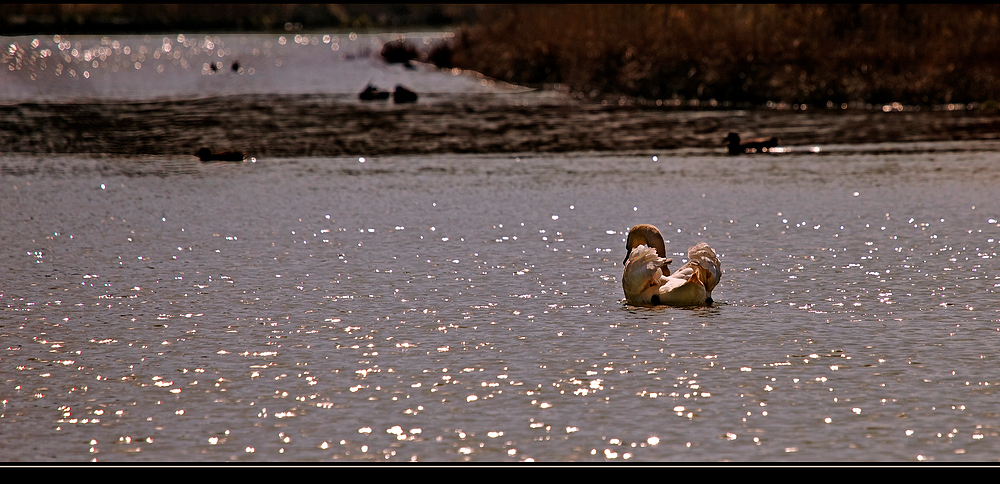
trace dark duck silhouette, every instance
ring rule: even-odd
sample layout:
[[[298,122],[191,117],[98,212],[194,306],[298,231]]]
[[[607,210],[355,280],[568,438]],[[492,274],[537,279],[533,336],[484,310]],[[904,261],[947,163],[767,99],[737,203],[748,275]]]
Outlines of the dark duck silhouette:
[[[724,140],[727,142],[727,150],[729,155],[737,155],[747,153],[767,152],[770,148],[774,148],[778,146],[778,140],[776,137],[766,138],[758,138],[742,141],[738,133],[730,132]]]
[[[395,103],[413,103],[417,101],[418,97],[417,93],[400,85],[397,85],[393,94],[393,99]]]
[[[385,100],[389,98],[390,92],[381,90],[373,84],[369,82],[363,91],[359,94],[359,98],[364,101],[381,100]]]
[[[414,69],[414,65],[410,62],[420,57],[415,47],[401,38],[400,40],[391,41],[384,44],[380,54],[388,64],[401,63],[408,69]]]
[[[233,151],[214,152],[208,148],[203,147],[194,154],[199,157],[201,161],[205,162],[216,161],[224,161],[243,162],[246,156],[243,152]]]

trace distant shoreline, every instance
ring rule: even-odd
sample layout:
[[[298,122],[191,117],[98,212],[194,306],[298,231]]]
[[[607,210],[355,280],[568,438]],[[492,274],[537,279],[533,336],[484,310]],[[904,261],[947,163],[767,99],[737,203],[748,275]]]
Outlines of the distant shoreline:
[[[496,94],[441,96],[402,106],[359,102],[354,95],[256,95],[152,101],[26,102],[0,106],[0,153],[33,155],[56,154],[191,156],[199,148],[242,151],[255,156],[286,157],[298,156],[319,157],[422,154],[616,152],[638,151],[663,154],[664,150],[703,150],[725,156],[723,137],[731,130],[748,136],[778,136],[782,146],[848,145],[853,144],[980,140],[1000,140],[1000,117],[979,110],[886,112],[867,110],[838,109],[799,111],[682,110],[582,103],[571,98],[519,104]]]
[[[287,30],[283,28],[264,30],[197,28],[184,27],[166,28],[155,30],[143,30],[127,28],[90,31],[86,30],[64,29],[47,29],[43,31],[27,29],[23,32],[4,33],[0,38],[29,37],[72,36],[114,36],[119,35],[142,36],[176,35],[182,33],[187,35],[272,35],[307,34],[311,35],[320,34],[341,34],[345,35],[349,33],[366,34],[426,33],[455,32],[456,28],[417,25],[396,27],[379,26],[356,28],[341,25],[339,26],[320,26]]]
[[[638,104],[661,102],[756,107],[780,103],[818,108],[832,105],[901,104],[926,106],[975,103],[988,109],[1000,109],[1000,11],[1000,5],[807,4],[803,5],[538,5],[456,5],[434,4],[316,5],[294,4],[276,5],[0,4],[0,31],[10,36],[61,34],[67,35],[207,33],[246,33],[450,31],[457,33],[453,40],[422,54],[427,61],[444,68],[458,67],[521,86],[561,85],[577,100],[592,102],[622,98]]]
[[[453,30],[460,24],[476,21],[476,6],[425,4],[406,5],[360,4],[81,4],[2,4],[0,8],[0,31],[6,36],[37,35],[153,35],[175,33],[293,33],[338,30],[366,33],[397,30],[401,28],[432,31]]]

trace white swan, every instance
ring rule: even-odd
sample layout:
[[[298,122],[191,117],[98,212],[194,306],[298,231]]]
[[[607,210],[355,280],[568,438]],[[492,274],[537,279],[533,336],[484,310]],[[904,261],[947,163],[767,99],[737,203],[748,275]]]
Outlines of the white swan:
[[[721,264],[714,250],[703,241],[688,249],[689,262],[671,274],[668,267],[672,260],[665,257],[665,245],[661,234],[655,226],[647,224],[641,224],[633,227],[629,232],[626,242],[627,255],[623,261],[624,269],[622,279],[622,283],[627,303],[635,305],[660,305],[683,306],[706,305],[713,304],[712,291],[718,283],[722,274]]]

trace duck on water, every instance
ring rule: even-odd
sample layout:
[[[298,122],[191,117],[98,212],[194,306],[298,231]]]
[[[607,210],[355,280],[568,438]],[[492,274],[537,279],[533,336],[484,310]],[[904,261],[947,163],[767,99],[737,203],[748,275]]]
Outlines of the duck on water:
[[[381,100],[385,100],[390,97],[391,93],[387,91],[383,91],[373,84],[369,82],[364,89],[359,94],[359,98],[364,101]]]
[[[359,94],[359,98],[364,101],[386,100],[391,96],[395,104],[413,103],[418,100],[418,96],[416,92],[401,85],[396,85],[394,92],[383,91],[370,82]]]
[[[194,154],[203,162],[218,161],[224,161],[241,162],[245,160],[247,154],[237,151],[213,151],[207,147],[203,147]]]
[[[767,152],[770,149],[778,146],[778,140],[776,137],[766,138],[757,138],[741,141],[740,134],[731,131],[724,140],[727,144],[727,151],[729,155],[737,155],[747,153]]]
[[[700,242],[688,250],[688,262],[671,274],[668,266],[673,260],[665,257],[665,246],[663,237],[655,226],[648,224],[635,225],[629,232],[626,241],[626,256],[623,262],[624,267],[622,279],[623,290],[628,304],[644,306],[666,305],[675,306],[700,306],[713,304],[712,291],[717,285],[722,275],[721,263],[715,251],[705,242]]]

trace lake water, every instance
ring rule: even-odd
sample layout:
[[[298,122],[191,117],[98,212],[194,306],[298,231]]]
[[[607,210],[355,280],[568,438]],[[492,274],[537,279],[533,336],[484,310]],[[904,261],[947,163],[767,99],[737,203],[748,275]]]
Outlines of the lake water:
[[[8,462],[524,462],[957,462],[997,460],[1000,449],[997,361],[1000,357],[998,140],[791,144],[781,153],[733,158],[718,148],[550,153],[400,154],[337,156],[260,156],[244,163],[202,163],[188,154],[6,153],[0,160],[0,453]],[[675,261],[682,262],[688,246],[705,239],[718,251],[725,273],[708,309],[638,308],[624,305],[620,281],[625,232],[636,223],[657,224]],[[455,91],[502,96],[474,77],[399,68],[419,88],[453,81]],[[21,105],[38,93],[27,82],[5,102]],[[397,68],[359,60],[382,73]],[[54,93],[51,103],[79,102]],[[166,97],[188,98],[163,86]]]

